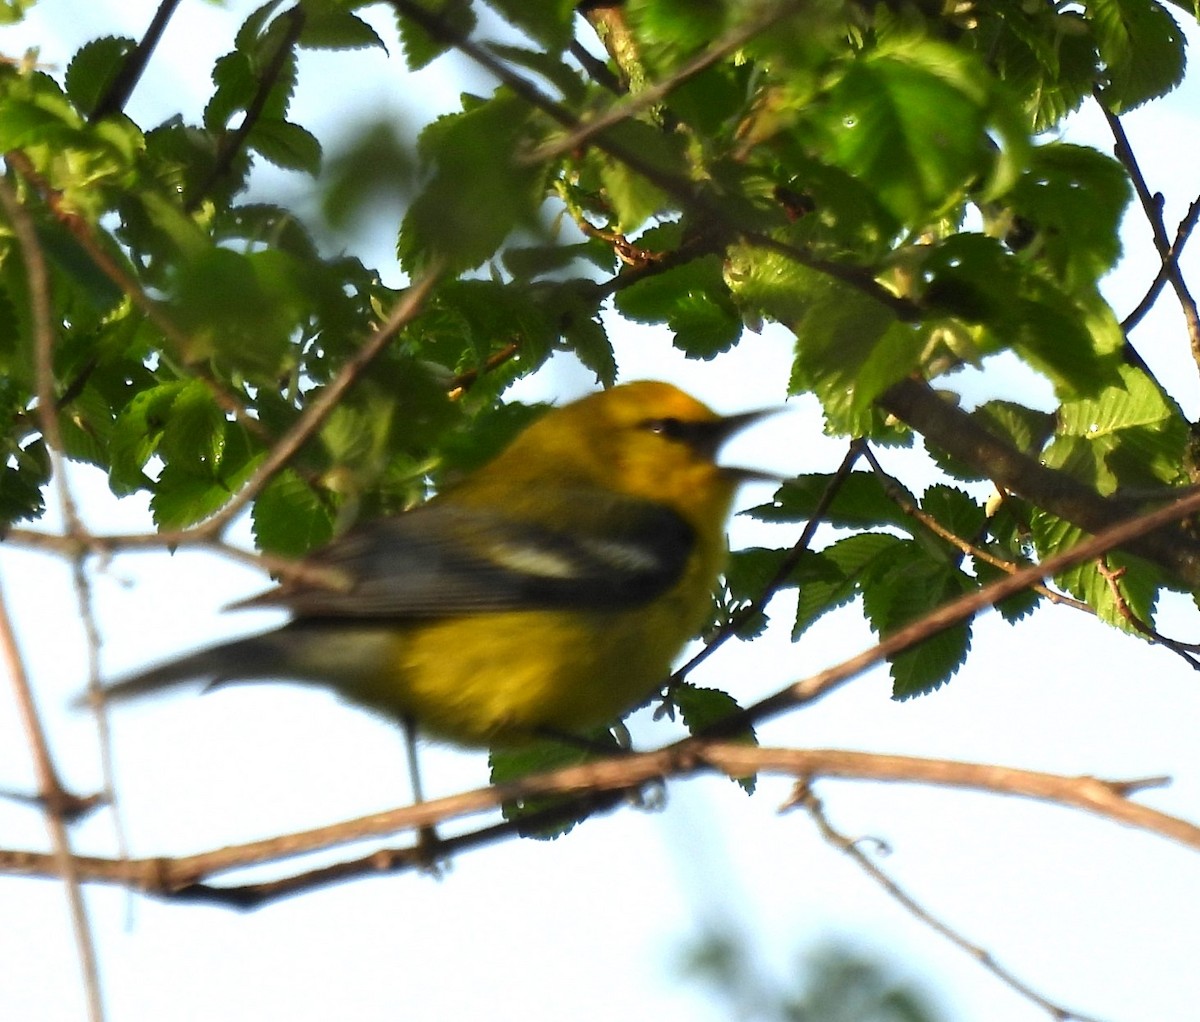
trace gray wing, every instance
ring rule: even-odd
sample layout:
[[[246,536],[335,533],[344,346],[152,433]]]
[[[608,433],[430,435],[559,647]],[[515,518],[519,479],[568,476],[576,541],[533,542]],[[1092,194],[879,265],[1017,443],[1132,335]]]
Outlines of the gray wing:
[[[303,562],[310,574],[234,606],[284,606],[300,618],[428,618],[505,610],[562,608],[617,609],[645,604],[677,583],[695,544],[694,530],[679,514],[661,504],[605,494],[582,493],[567,502],[566,521],[553,529],[498,513],[437,502],[354,529]]]

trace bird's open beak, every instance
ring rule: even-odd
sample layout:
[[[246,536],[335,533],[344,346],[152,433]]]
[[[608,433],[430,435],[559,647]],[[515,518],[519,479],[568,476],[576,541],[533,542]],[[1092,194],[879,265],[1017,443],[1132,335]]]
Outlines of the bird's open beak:
[[[712,453],[714,457],[723,445],[736,434],[756,423],[783,410],[779,408],[769,408],[723,417],[714,424]],[[722,473],[741,481],[781,482],[785,478],[779,474],[756,469],[732,466],[720,466]]]

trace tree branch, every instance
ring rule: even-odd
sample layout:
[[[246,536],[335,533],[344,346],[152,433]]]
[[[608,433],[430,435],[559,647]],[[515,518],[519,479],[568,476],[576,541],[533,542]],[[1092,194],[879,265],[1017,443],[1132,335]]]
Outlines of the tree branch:
[[[578,799],[593,807],[598,795],[635,791],[648,782],[714,771],[735,778],[757,773],[773,773],[811,780],[818,777],[924,784],[1016,796],[1072,807],[1162,836],[1200,851],[1200,826],[1131,801],[1131,793],[1166,782],[1161,778],[1116,781],[1044,773],[994,765],[843,750],[759,748],[743,744],[691,738],[652,752],[626,754],[289,835],[173,858],[114,859],[76,855],[73,864],[84,881],[115,884],[158,897],[196,897],[188,892],[208,878],[233,869],[291,857],[355,841],[440,824],[495,809],[506,802],[558,795],[573,799],[552,812],[568,816],[578,811]],[[424,848],[382,850],[349,863],[296,875],[280,893],[291,894],[330,882],[420,866],[427,858]],[[60,875],[54,856],[32,851],[0,850],[0,873],[50,878]],[[443,842],[455,851],[517,834],[520,823],[491,825]],[[233,888],[200,896],[236,907],[261,904],[264,900]]]
[[[1005,490],[1016,494],[1095,535],[1131,517],[1131,507],[1103,496],[1059,470],[1051,469],[990,433],[967,413],[939,397],[928,383],[909,378],[890,387],[877,401],[880,406],[915,429],[942,450],[976,468]],[[1127,549],[1163,567],[1192,588],[1200,587],[1200,544],[1182,529],[1172,528],[1157,532],[1136,532],[1121,544]],[[1185,516],[1181,514],[1164,522],[1173,525]],[[1164,488],[1163,499],[1170,499],[1171,491]]]

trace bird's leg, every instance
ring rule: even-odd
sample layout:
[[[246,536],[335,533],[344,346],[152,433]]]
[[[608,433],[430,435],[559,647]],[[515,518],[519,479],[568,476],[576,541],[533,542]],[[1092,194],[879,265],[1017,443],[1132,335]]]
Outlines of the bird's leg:
[[[439,877],[443,874],[450,861],[442,855],[441,842],[433,825],[423,825],[418,828],[416,847],[423,871]],[[406,750],[406,754],[414,806],[425,802],[423,791],[417,745],[417,726],[413,717],[405,716],[402,721]]]

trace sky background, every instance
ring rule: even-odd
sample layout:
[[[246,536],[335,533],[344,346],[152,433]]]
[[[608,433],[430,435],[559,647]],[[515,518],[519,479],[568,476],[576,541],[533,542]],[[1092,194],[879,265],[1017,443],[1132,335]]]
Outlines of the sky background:
[[[361,881],[274,904],[254,913],[158,902],[99,887],[86,891],[111,1020],[163,1019],[599,1019],[720,1020],[729,1008],[679,976],[684,948],[709,928],[744,936],[763,975],[790,985],[799,958],[829,940],[875,955],[928,990],[947,1018],[1023,1022],[1047,1018],[894,904],[846,858],[825,845],[803,813],[777,814],[791,787],[786,779],[763,779],[753,799],[726,780],[673,782],[665,812],[618,811],[553,842],[512,841],[459,856],[442,880],[416,874]],[[880,861],[915,897],[1054,1002],[1116,1022],[1194,1020],[1200,989],[1193,953],[1200,942],[1200,857],[1162,839],[1066,810],[1013,800],[904,786],[824,781],[817,786],[833,823],[845,833],[885,840],[892,853]],[[977,621],[969,664],[938,694],[894,704],[886,670],[875,670],[818,704],[762,726],[763,744],[845,748],[968,759],[1057,772],[1121,778],[1171,774],[1174,784],[1141,797],[1162,810],[1200,820],[1200,678],[1180,660],[1065,608],[1046,608],[1014,630],[993,614]],[[187,693],[122,708],[113,715],[119,787],[133,855],[184,854],[319,825],[403,804],[407,791],[402,742],[395,730],[316,691],[270,685],[223,689],[199,699]],[[175,652],[277,622],[269,613],[220,614],[223,604],[263,589],[262,574],[201,552],[131,554],[92,568],[104,670],[111,677]],[[86,646],[67,567],[52,557],[0,548],[0,575],[61,772],[73,791],[99,786],[94,725],[65,707],[86,676]],[[455,105],[463,87],[487,88],[439,63],[416,76],[377,52],[305,53],[292,117],[324,140],[386,110],[410,128]],[[0,1018],[56,1021],[83,1017],[77,961],[60,884],[0,877]],[[622,379],[669,378],[725,413],[783,403],[792,340],[778,328],[751,335],[716,365],[683,361],[661,331],[621,324],[615,337]],[[778,626],[754,644],[729,644],[694,677],[750,702],[872,644],[857,606],[827,617],[796,646],[787,640],[791,599],[772,606]],[[198,119],[213,63],[253,4],[210,5],[183,3],[129,109],[144,128],[177,111]],[[1173,227],[1200,186],[1200,91],[1194,77],[1170,99],[1126,118],[1127,130]],[[112,32],[141,36],[155,3],[42,0],[23,26],[0,31],[0,51],[11,56],[38,42],[43,61],[61,68],[83,40]],[[787,472],[833,471],[846,445],[823,436],[815,403],[800,401],[730,444],[725,460]],[[1200,386],[1170,297],[1133,334],[1134,343],[1193,420],[1200,416]],[[972,402],[1006,396],[1051,407],[1050,388],[999,359],[946,381]],[[144,530],[150,524],[145,500],[114,501],[98,473],[79,469],[70,480],[94,531]],[[1127,259],[1106,288],[1120,316],[1133,307],[1156,270],[1145,223],[1134,209],[1127,221]],[[427,746],[421,759],[430,796],[485,785],[486,756]],[[0,790],[32,791],[32,770],[11,702],[0,697]],[[562,358],[512,394],[523,399],[572,399],[594,386],[589,374]],[[0,801],[0,846],[45,848],[45,825],[37,813]],[[381,216],[360,251],[395,284],[394,217]],[[112,822],[101,812],[74,831],[77,851],[112,853]],[[1177,599],[1160,619],[1163,632],[1194,642],[1200,635],[1195,608]],[[302,202],[306,178],[267,171],[255,193]],[[737,519],[732,545],[791,543],[795,534]],[[638,747],[670,742],[678,730],[645,714],[631,722]],[[1102,120],[1090,112],[1073,120],[1067,138],[1111,149]],[[921,453],[883,451],[883,465],[912,483]],[[369,12],[395,54],[389,14]],[[746,488],[739,507],[764,502],[770,488]],[[295,871],[296,861],[238,879]],[[1200,281],[1194,249],[1184,265]]]

